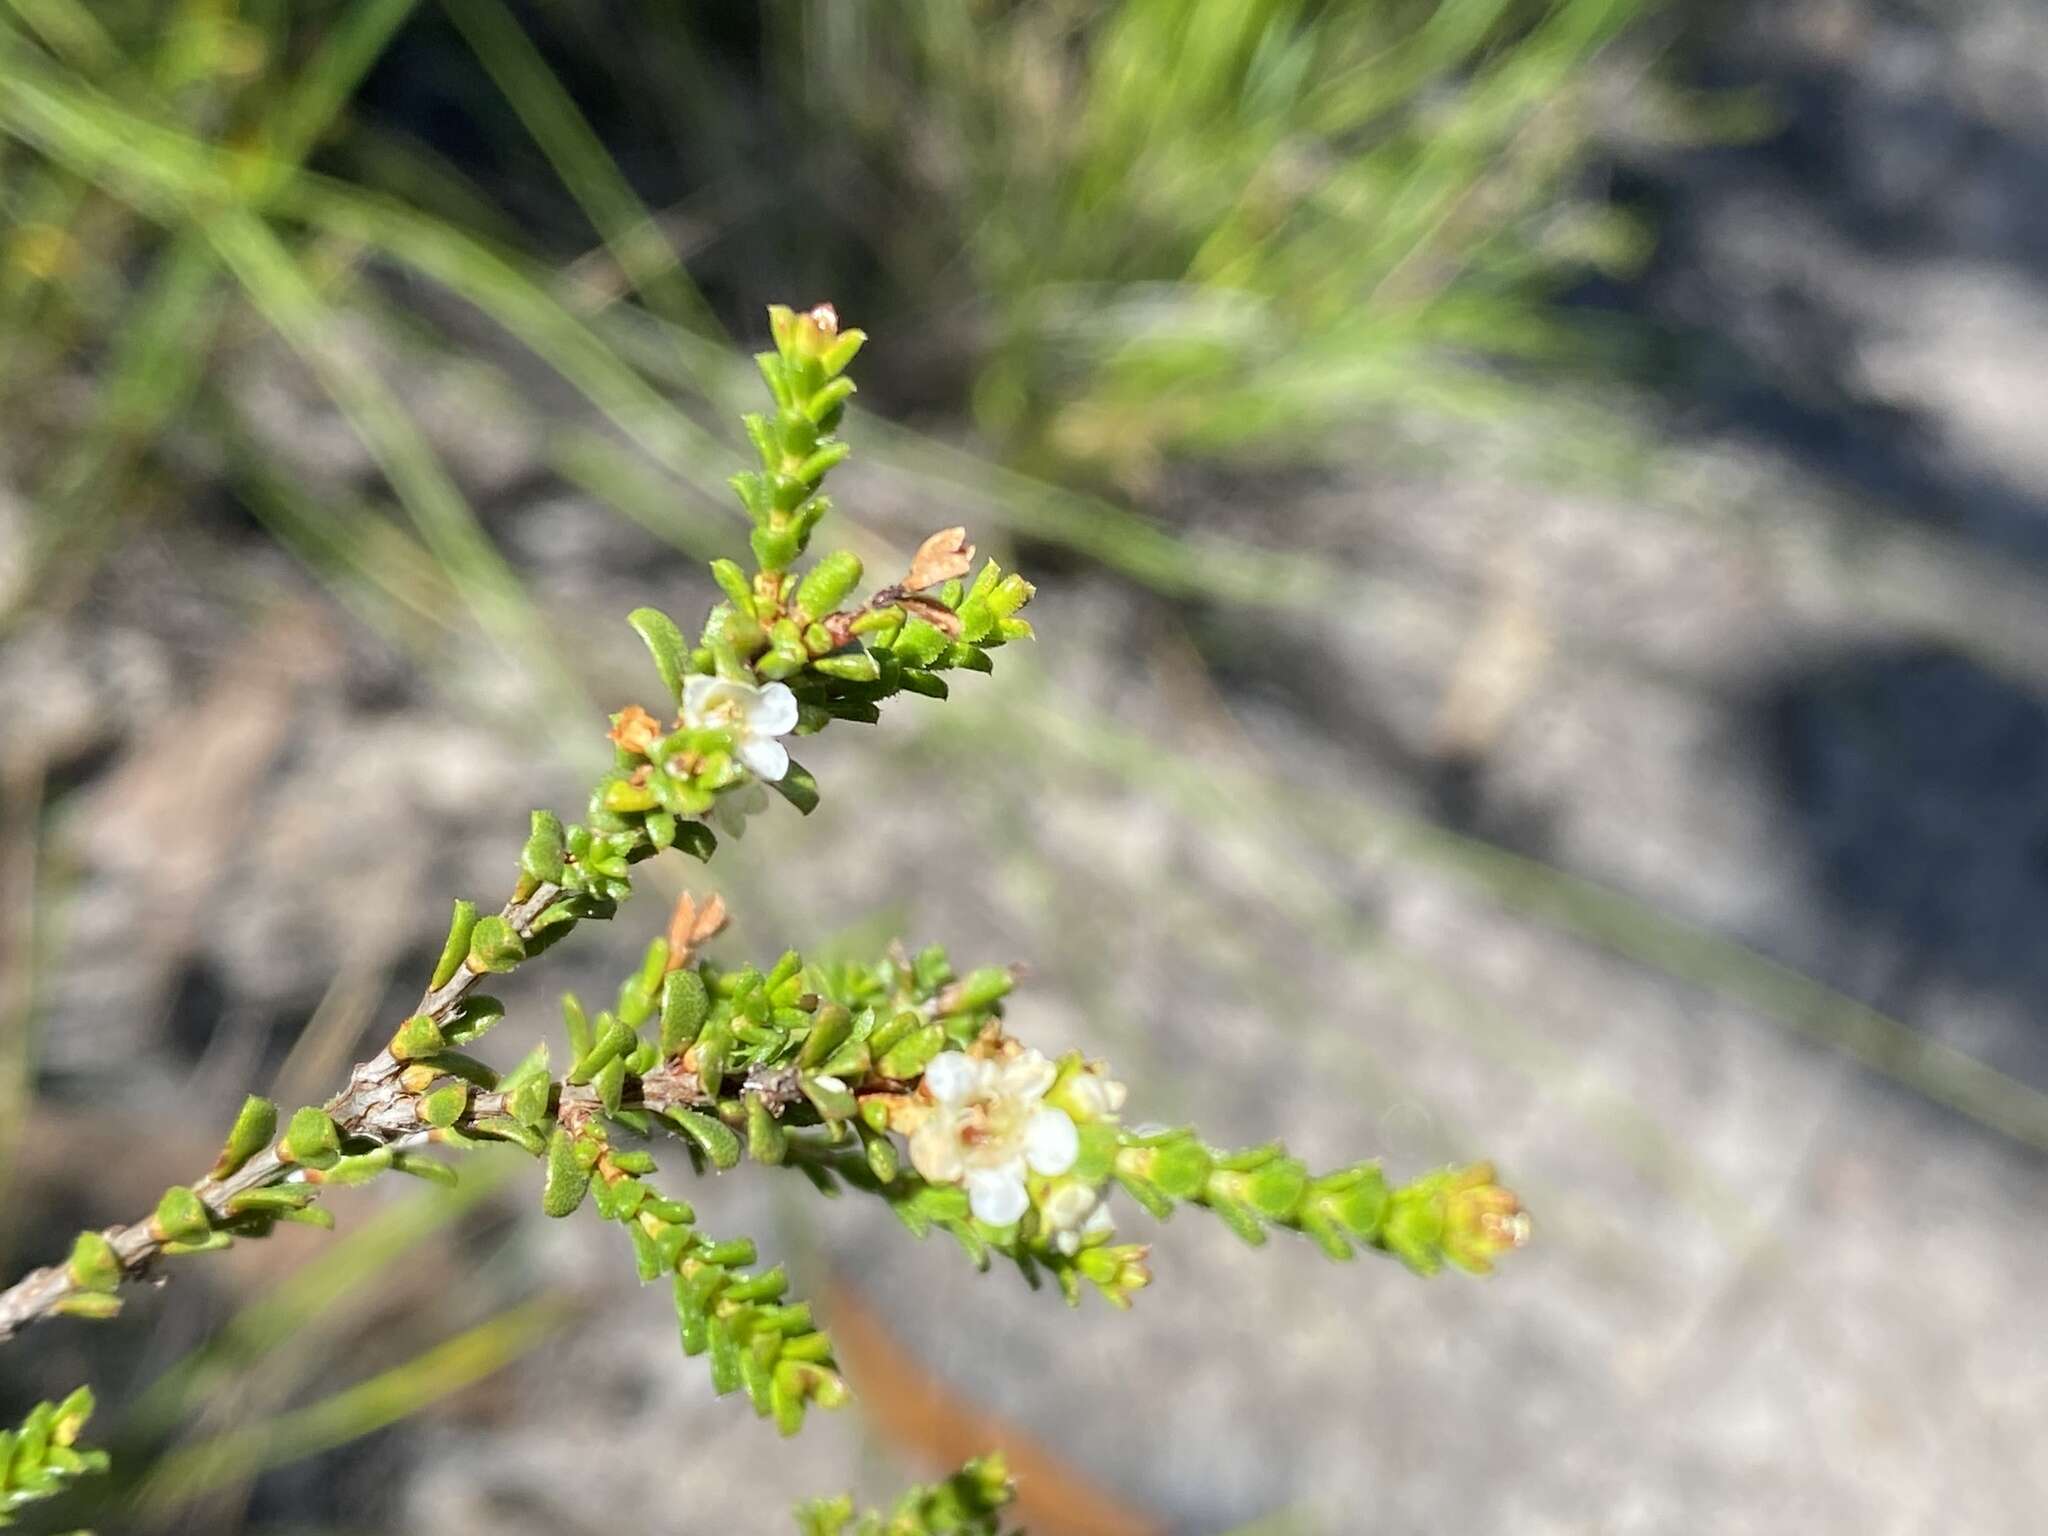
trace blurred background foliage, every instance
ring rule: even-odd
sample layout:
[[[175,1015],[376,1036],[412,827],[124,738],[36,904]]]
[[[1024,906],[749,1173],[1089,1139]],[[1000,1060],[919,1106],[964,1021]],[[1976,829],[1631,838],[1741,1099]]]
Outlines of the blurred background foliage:
[[[1456,762],[1427,764],[1443,797],[1401,803],[1345,782],[1298,785],[1208,689],[1241,682],[1280,620],[1404,600],[1401,571],[1323,558],[1323,527],[1265,489],[1343,470],[1482,455],[1506,479],[1631,484],[1660,425],[1610,409],[1618,390],[1726,367],[1724,343],[1658,334],[1615,299],[1653,263],[1658,229],[1616,176],[1617,144],[1734,146],[1775,130],[1774,104],[1667,64],[1667,50],[1726,11],[1617,0],[773,0],[754,6],[591,0],[0,0],[0,469],[26,509],[26,557],[0,572],[0,638],[82,606],[125,543],[192,521],[250,523],[454,695],[588,753],[602,667],[501,535],[494,444],[528,444],[546,476],[690,556],[722,553],[738,529],[725,488],[765,301],[829,299],[875,336],[850,437],[895,506],[1021,544],[1051,575],[1098,576],[1180,607],[1162,678],[1191,732],[1182,740],[1041,676],[922,743],[965,773],[980,752],[1115,779],[1218,835],[1235,885],[1147,895],[1178,930],[1230,936],[1238,902],[1377,969],[1402,1006],[1576,1125],[1750,1262],[1779,1263],[1778,1239],[1641,1088],[1605,1083],[1436,954],[1359,915],[1344,857],[1420,870],[1655,976],[1832,1048],[2024,1146],[2048,1147],[2048,1114],[2034,1085],[1703,919],[1566,871],[1536,835],[1461,814]],[[330,1244],[327,1264],[267,1280],[208,1344],[148,1354],[153,1385],[119,1424],[116,1495],[143,1524],[198,1509],[237,1519],[251,1478],[384,1427],[543,1344],[585,1301],[518,1283],[514,1238],[482,1170],[458,1196],[413,1196]],[[1828,570],[1857,567],[1857,605],[2013,675],[2038,676],[2038,593],[1954,544],[1897,544],[1852,512],[1816,539]],[[62,948],[61,883],[45,879],[13,949],[0,1093],[0,1176],[27,1116],[38,1070],[36,965]],[[449,1224],[491,1280],[451,1309],[369,1283]],[[1102,930],[1080,911],[1054,920],[1101,1044],[1145,1056],[1145,1029],[1087,946]],[[380,993],[354,973],[338,979],[280,1071],[340,1070]],[[1276,1021],[1311,1009],[1243,938],[1204,947],[1217,984]],[[1043,1461],[1044,1530],[1154,1529]],[[32,867],[64,794],[36,773],[11,775],[6,807]],[[1487,589],[1462,608],[1475,649],[1516,651],[1517,600]],[[1542,643],[1660,685],[1664,658],[1613,654],[1566,624]],[[1543,1188],[1565,1233],[1627,1247],[1610,1222]],[[1455,1107],[1427,1114],[1429,1152],[1476,1151]],[[311,433],[287,381],[308,381],[349,441]],[[867,555],[901,541],[851,497],[852,541]],[[1364,1042],[1354,1058],[1398,1100],[1402,1077]]]
[[[505,636],[518,600],[447,476],[364,367],[321,343],[343,314],[377,327],[389,346],[473,355],[473,338],[406,296],[416,280],[484,313],[641,443],[677,504],[719,491],[691,408],[732,391],[726,335],[751,327],[763,270],[899,338],[876,392],[902,411],[970,409],[980,445],[1007,467],[1020,529],[1181,585],[1244,585],[1225,555],[1202,563],[1146,540],[1130,518],[1170,457],[1327,453],[1374,410],[1495,411],[1528,381],[1507,364],[1584,360],[1592,327],[1561,324],[1546,301],[1589,268],[1624,269],[1643,255],[1645,232],[1629,214],[1586,194],[1586,142],[1602,101],[1593,61],[1642,7],[1627,0],[1102,5],[796,4],[697,10],[646,4],[396,3],[131,6],[24,0],[8,20],[3,403],[30,458],[19,469],[46,521],[38,565],[76,583],[128,521],[192,503],[195,478],[224,487],[306,558],[415,610],[438,570]],[[320,504],[264,477],[237,367],[265,329],[310,359],[385,471],[411,522]],[[890,450],[943,483],[973,471],[910,436]]]

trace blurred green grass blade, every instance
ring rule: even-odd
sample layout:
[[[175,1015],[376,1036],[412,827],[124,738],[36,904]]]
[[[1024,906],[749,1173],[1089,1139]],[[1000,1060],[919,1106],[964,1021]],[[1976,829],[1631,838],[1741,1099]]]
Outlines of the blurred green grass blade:
[[[1165,596],[1210,598],[1258,607],[1302,608],[1337,595],[1342,588],[1329,563],[1301,554],[1261,548],[1225,538],[1181,532],[1106,499],[991,464],[988,460],[865,413],[858,428],[863,449],[877,462],[912,475],[953,504],[962,498],[984,509],[1013,533],[1082,555]]]
[[[50,50],[71,65],[94,74],[109,72],[120,65],[123,56],[112,35],[88,7],[77,0],[6,0],[7,4]]]
[[[366,75],[387,48],[394,35],[416,8],[419,0],[352,0],[288,91],[280,108],[265,122],[263,137],[269,155],[265,173],[274,177],[300,165],[345,108]]]
[[[550,435],[546,461],[552,471],[676,548],[696,558],[708,560],[730,553],[731,538],[710,519],[680,508],[673,484],[662,479],[613,439],[588,428],[560,428]]]
[[[153,1514],[172,1509],[213,1489],[353,1441],[395,1424],[505,1368],[552,1337],[574,1315],[575,1305],[562,1294],[545,1293],[456,1336],[402,1364],[308,1406],[165,1456],[137,1496],[136,1506]]]
[[[1013,533],[1080,554],[1167,596],[1210,598],[1256,606],[1303,608],[1343,590],[1328,563],[1300,554],[1262,549],[1228,538],[1186,535],[1116,503],[994,464],[987,459],[871,413],[850,413],[846,431],[863,459],[906,475],[955,513],[974,508]],[[594,321],[595,330],[642,369],[704,393],[717,406],[750,399],[753,366],[737,354],[692,339],[672,329],[655,334],[647,317],[607,314]]]
[[[268,453],[246,437],[235,423],[225,421],[216,430],[229,451],[235,482],[246,506],[298,560],[378,635],[432,634],[440,645],[450,637],[457,596],[444,571],[427,550],[379,510],[331,495],[318,498],[276,470]]]
[[[182,413],[202,385],[222,301],[217,268],[203,241],[179,237],[161,256],[131,304],[100,386],[98,409],[53,465],[40,494],[52,514],[35,561],[40,570],[61,559],[85,571],[132,510],[125,486],[131,471],[171,421]]]
[[[652,387],[515,260],[454,229],[391,200],[337,183],[307,176],[282,199],[284,208],[330,233],[363,242],[476,306],[590,400],[622,431],[658,461],[722,503],[731,500],[722,476],[726,453],[720,441]]]
[[[378,1278],[410,1251],[443,1231],[507,1183],[524,1166],[508,1156],[487,1154],[465,1159],[457,1186],[424,1188],[376,1210],[366,1221],[334,1237],[321,1239],[319,1252],[238,1311],[205,1342],[158,1377],[133,1404],[124,1423],[125,1434],[152,1436],[194,1420],[212,1391],[250,1371],[275,1369],[279,1352],[297,1348],[316,1329],[330,1331],[354,1311],[379,1302]]]
[[[275,331],[312,371],[377,462],[430,549],[449,574],[474,618],[506,658],[519,664],[552,700],[554,713],[572,719],[583,701],[580,686],[569,676],[523,588],[403,404],[369,364],[354,356],[335,333],[333,313],[322,301],[292,255],[260,221],[243,211],[218,213],[207,225],[207,239]]]
[[[1933,1101],[2022,1144],[2048,1152],[2048,1095],[1746,946],[1696,927],[1643,902],[1498,847],[1351,797],[1308,789],[1254,767],[1184,760],[1107,717],[1077,718],[1059,709],[1036,711],[1037,739],[1120,773],[1154,775],[1166,785],[1196,786],[1222,804],[1261,807],[1319,846],[1365,845],[1458,877],[1488,897],[1663,974],[1742,1004],[1764,1017],[1826,1044]]]
[[[188,226],[178,228],[122,327],[101,387],[99,411],[61,458],[42,491],[66,559],[88,567],[97,546],[116,528],[126,501],[120,488],[135,460],[190,403],[202,386],[222,308],[214,258],[201,234]],[[263,179],[273,184],[290,172],[348,99],[417,0],[368,0],[350,7],[339,24],[329,32],[266,126],[272,157],[260,162]],[[39,564],[57,556],[57,549],[44,549]]]
[[[634,192],[599,138],[513,14],[500,0],[441,0],[442,6],[561,179],[629,281],[655,311],[674,324],[715,337],[723,333],[654,217]]]
[[[448,288],[490,315],[595,403],[621,430],[706,494],[724,501],[721,445],[621,360],[622,326],[588,327],[509,260],[473,239],[386,198],[303,174],[279,190],[273,204],[332,233],[362,241]],[[1109,502],[988,465],[987,461],[865,416],[860,425],[864,450],[954,497],[968,497],[1020,534],[1074,550],[1167,594],[1207,596],[1261,605],[1301,606],[1335,590],[1331,576],[1319,562],[1223,540],[1190,540]],[[145,170],[158,199],[202,198],[220,182],[201,145],[113,110],[81,113],[76,93],[43,85],[11,115],[38,136],[89,165],[129,139],[163,150]],[[672,327],[661,327],[659,345],[642,332],[637,362],[662,366],[694,386],[713,374],[735,382],[745,361]],[[0,101],[0,121],[10,116],[8,104]]]

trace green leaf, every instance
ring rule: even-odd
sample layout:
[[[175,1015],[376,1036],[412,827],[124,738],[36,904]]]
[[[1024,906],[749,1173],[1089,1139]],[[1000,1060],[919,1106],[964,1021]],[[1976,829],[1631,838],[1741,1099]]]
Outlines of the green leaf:
[[[422,1014],[408,1018],[394,1033],[386,1048],[395,1061],[405,1062],[432,1055],[445,1049],[447,1043],[439,1026],[432,1017]]]
[[[454,904],[454,915],[444,943],[443,950],[432,975],[431,990],[437,990],[451,980],[469,951],[471,933],[478,919],[478,909],[473,902],[458,899]]]
[[[717,1169],[723,1171],[736,1167],[742,1157],[742,1144],[734,1131],[716,1118],[690,1109],[677,1107],[664,1112],[678,1130],[704,1154]]]
[[[535,810],[531,815],[531,833],[522,851],[520,864],[522,872],[527,878],[539,883],[560,885],[564,878],[566,846],[563,824],[555,814],[546,810]]]
[[[420,1101],[420,1116],[430,1127],[446,1127],[455,1124],[468,1106],[470,1089],[466,1083],[458,1082],[448,1084],[425,1095]]]
[[[709,568],[715,580],[737,611],[752,619],[758,617],[754,593],[746,575],[737,563],[729,559],[720,558],[709,561]]]
[[[877,1069],[882,1076],[902,1080],[918,1077],[947,1044],[941,1026],[934,1024],[915,1029],[887,1050],[877,1062]]]
[[[589,1190],[591,1174],[590,1166],[580,1158],[575,1137],[558,1125],[547,1141],[546,1174],[542,1195],[542,1207],[545,1214],[557,1218],[569,1216],[582,1204]]]
[[[267,1148],[276,1136],[277,1107],[271,1100],[251,1094],[245,1100],[234,1122],[228,1137],[209,1174],[214,1179],[224,1178],[238,1170],[257,1154]]]
[[[191,1243],[204,1241],[211,1232],[211,1217],[205,1206],[193,1190],[183,1186],[174,1186],[165,1192],[156,1209],[151,1222],[151,1234],[161,1241]]]
[[[667,615],[652,607],[642,607],[629,614],[629,622],[645,643],[666,686],[679,704],[682,698],[689,648],[681,632]]]
[[[493,915],[480,919],[472,932],[466,964],[473,971],[481,973],[503,973],[511,971],[527,957],[525,943],[516,929],[501,916]]]
[[[701,976],[691,967],[683,967],[669,973],[662,982],[660,1051],[664,1057],[675,1057],[695,1041],[708,1012],[709,997]]]
[[[112,1293],[117,1289],[122,1279],[123,1269],[110,1241],[99,1231],[80,1232],[75,1242],[67,1266],[67,1273],[73,1284],[89,1292]],[[0,1457],[0,1473],[4,1473],[5,1459]]]
[[[840,550],[824,555],[804,577],[797,589],[794,606],[806,623],[835,611],[861,580],[863,569],[861,560],[850,551]]]
[[[289,1160],[304,1167],[319,1169],[332,1166],[340,1154],[340,1135],[334,1121],[323,1109],[308,1105],[296,1111],[288,1125],[282,1147]]]
[[[808,816],[819,804],[820,796],[817,782],[813,774],[801,764],[791,759],[784,777],[771,783],[771,787],[803,814]]]
[[[788,1138],[761,1094],[751,1092],[747,1097],[748,1152],[755,1161],[769,1165],[778,1165],[786,1160],[788,1153]]]

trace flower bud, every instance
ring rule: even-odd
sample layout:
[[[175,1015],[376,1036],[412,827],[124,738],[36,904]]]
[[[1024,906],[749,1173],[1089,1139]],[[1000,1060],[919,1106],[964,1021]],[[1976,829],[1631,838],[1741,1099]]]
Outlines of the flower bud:
[[[1496,1257],[1525,1243],[1530,1236],[1531,1222],[1513,1192],[1496,1183],[1493,1165],[1479,1162],[1454,1173],[1444,1197],[1443,1251],[1451,1262],[1473,1274],[1489,1273]]]

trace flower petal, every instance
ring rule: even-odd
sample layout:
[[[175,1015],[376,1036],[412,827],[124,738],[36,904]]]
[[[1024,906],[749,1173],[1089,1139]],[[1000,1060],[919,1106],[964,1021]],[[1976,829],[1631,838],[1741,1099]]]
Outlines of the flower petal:
[[[1078,1231],[1100,1204],[1096,1191],[1086,1184],[1075,1181],[1061,1180],[1041,1200],[1041,1214],[1047,1227],[1056,1231]]]
[[[747,736],[739,744],[735,753],[740,762],[764,781],[778,782],[786,775],[789,765],[788,753],[776,740],[760,736]]]
[[[977,1085],[979,1076],[974,1062],[958,1050],[938,1054],[927,1066],[923,1075],[923,1083],[933,1099],[944,1106],[964,1104]]]
[[[798,705],[793,693],[783,682],[772,682],[761,688],[750,702],[748,713],[749,728],[757,734],[767,736],[782,736],[794,730],[798,722]]]
[[[1007,1227],[1018,1221],[1030,1206],[1021,1168],[1012,1163],[993,1169],[974,1169],[967,1174],[966,1180],[972,1214],[978,1219],[992,1226]]]
[[[684,723],[693,729],[700,728],[706,723],[704,716],[715,701],[723,684],[714,676],[703,674],[692,674],[684,680],[682,708]]]
[[[1078,1132],[1071,1118],[1061,1109],[1045,1107],[1033,1114],[1025,1129],[1025,1157],[1032,1171],[1049,1177],[1066,1173],[1077,1161],[1079,1149]]]
[[[957,1184],[966,1172],[953,1118],[943,1114],[936,1114],[927,1119],[910,1137],[909,1146],[912,1165],[921,1177],[934,1184]]]
[[[1038,1100],[1050,1089],[1057,1076],[1056,1065],[1035,1049],[1028,1049],[1002,1067],[1000,1090],[1006,1096],[1025,1101]]]

